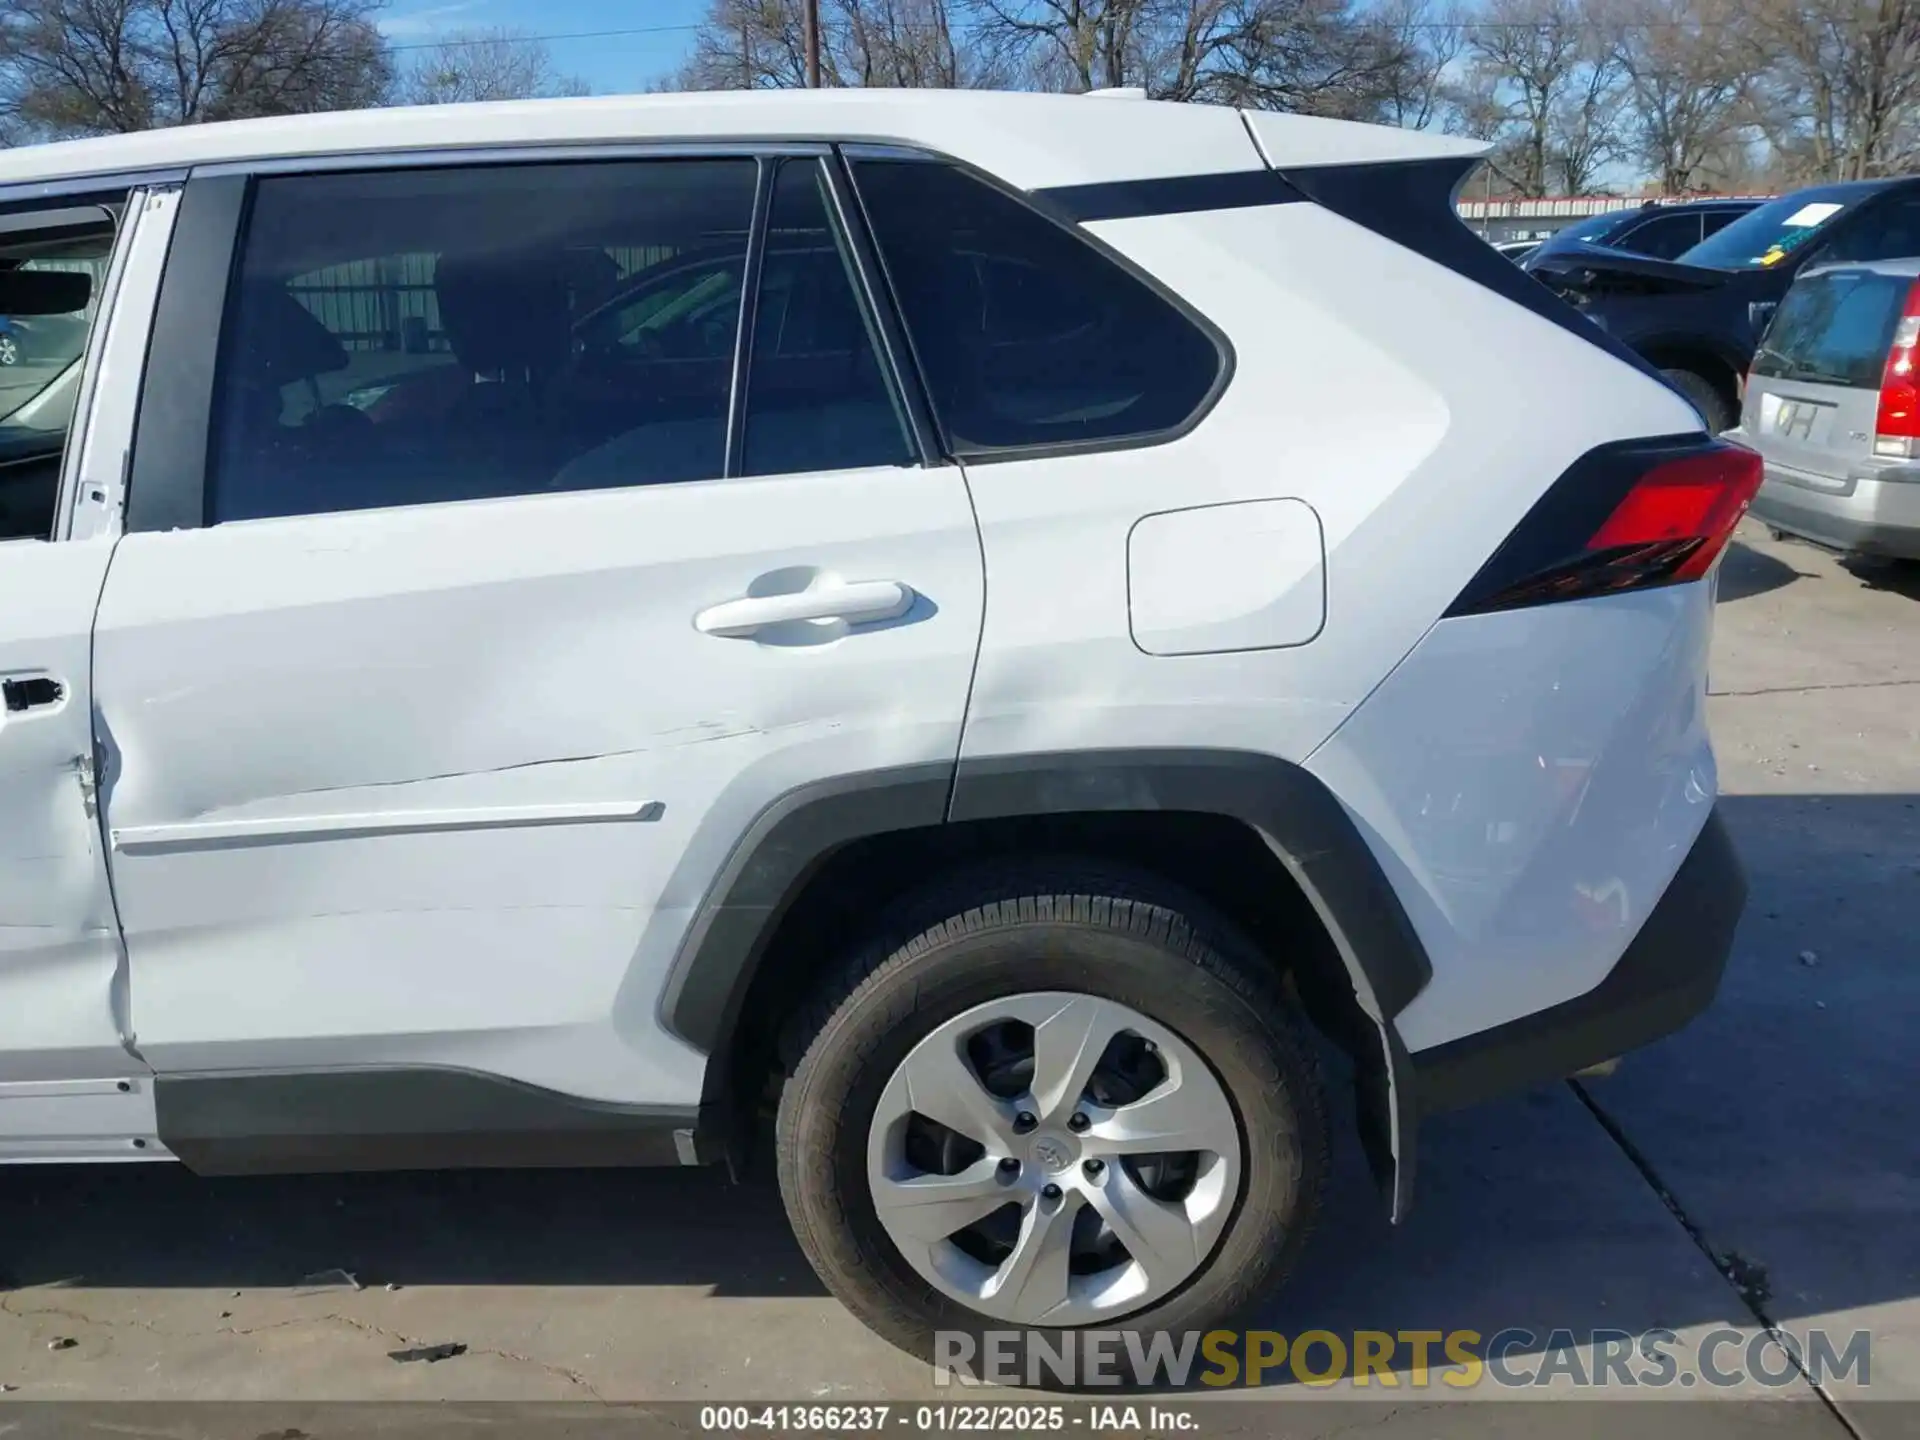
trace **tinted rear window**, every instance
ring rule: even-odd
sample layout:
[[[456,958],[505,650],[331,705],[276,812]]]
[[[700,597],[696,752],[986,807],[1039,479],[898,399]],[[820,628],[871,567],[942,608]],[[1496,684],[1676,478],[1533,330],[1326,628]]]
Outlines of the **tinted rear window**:
[[[1077,235],[985,182],[947,165],[920,161],[861,160],[855,168],[858,186],[949,447],[960,455],[1065,445],[1132,443],[1165,435],[1187,424],[1212,395],[1226,360],[1213,338],[1182,310]]]
[[[1767,377],[1877,389],[1903,300],[1912,282],[1908,278],[1865,271],[1838,271],[1811,276],[1795,284],[1785,297],[1754,358],[1752,373]]]

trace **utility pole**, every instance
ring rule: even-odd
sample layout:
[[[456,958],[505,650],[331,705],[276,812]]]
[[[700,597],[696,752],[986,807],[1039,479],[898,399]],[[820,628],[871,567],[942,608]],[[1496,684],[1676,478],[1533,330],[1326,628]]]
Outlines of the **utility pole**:
[[[808,88],[819,88],[821,84],[819,0],[802,0],[804,24],[804,45],[806,80]]]

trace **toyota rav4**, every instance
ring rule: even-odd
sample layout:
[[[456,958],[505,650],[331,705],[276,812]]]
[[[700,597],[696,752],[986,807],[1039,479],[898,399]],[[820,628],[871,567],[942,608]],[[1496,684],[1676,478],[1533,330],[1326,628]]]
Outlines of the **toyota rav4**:
[[[1713,995],[1745,889],[1722,826],[1702,705],[1716,560],[1760,478],[1757,458],[1707,435],[1683,398],[1456,222],[1450,200],[1476,149],[1451,138],[1133,98],[862,92],[600,99],[235,122],[0,154],[0,277],[61,254],[102,257],[70,420],[0,478],[19,493],[0,565],[0,1156],[17,1161],[177,1160],[201,1174],[478,1165],[691,1164],[751,1156],[764,1113],[798,1238],[829,1287],[881,1334],[923,1353],[943,1326],[1206,1328],[1278,1282],[1313,1224],[1332,1143],[1322,1052],[1356,1076],[1360,1133],[1396,1216],[1411,1204],[1421,1115],[1576,1071],[1674,1029]]]

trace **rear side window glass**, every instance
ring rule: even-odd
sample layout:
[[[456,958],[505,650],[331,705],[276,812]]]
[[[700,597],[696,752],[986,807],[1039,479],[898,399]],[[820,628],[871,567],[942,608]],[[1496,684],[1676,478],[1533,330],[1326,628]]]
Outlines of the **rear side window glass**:
[[[1800,280],[1789,290],[1755,355],[1751,371],[1759,376],[1873,389],[1880,385],[1890,344],[1911,279],[1865,271],[1817,274]]]
[[[1697,214],[1688,213],[1657,217],[1636,226],[1621,244],[1623,248],[1655,258],[1673,259],[1697,243],[1701,237],[1700,222]]]
[[[851,258],[829,218],[820,163],[806,160],[784,162],[776,178],[761,271],[747,389],[744,472],[749,475],[908,464],[913,460],[908,433],[881,366],[876,337],[856,292]]]
[[[1713,236],[1741,215],[1743,211],[1723,210],[1710,210],[1702,214],[1702,234],[1704,238]]]
[[[1845,262],[1866,262],[1920,255],[1920,195],[1900,194],[1878,198],[1857,215],[1851,225],[1836,235],[1816,256],[1814,263]]]
[[[265,178],[259,182],[230,299],[215,386],[210,519],[217,521],[716,478],[724,474],[727,416],[756,169],[751,159],[658,161],[472,167]]]
[[[1014,449],[1142,441],[1183,427],[1214,392],[1226,360],[1213,338],[1173,303],[1080,238],[1005,193],[953,167],[933,162],[860,160],[856,167],[857,184],[948,445],[962,456]]]

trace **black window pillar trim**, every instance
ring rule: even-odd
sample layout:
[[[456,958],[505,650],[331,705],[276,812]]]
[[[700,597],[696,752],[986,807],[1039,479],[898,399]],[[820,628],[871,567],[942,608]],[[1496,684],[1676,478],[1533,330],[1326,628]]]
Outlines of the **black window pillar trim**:
[[[127,486],[124,530],[130,532],[200,528],[208,523],[212,421],[217,366],[229,291],[252,193],[250,176],[190,177],[183,188],[159,288],[142,379]]]
[[[747,246],[742,269],[741,293],[730,381],[723,476],[734,479],[743,473],[752,350],[757,318],[757,306],[774,185],[783,160],[762,156],[756,159],[755,183]]]
[[[955,456],[945,421],[934,404],[919,349],[901,303],[899,289],[881,247],[852,162],[864,156],[883,159],[912,159],[937,163],[938,157],[911,151],[903,155],[856,146],[840,146],[835,155],[836,184],[845,189],[847,216],[858,216],[858,247],[873,279],[876,298],[884,293],[885,304],[879,307],[896,330],[900,340],[899,373],[904,377],[909,374],[922,411],[918,424],[925,424],[925,440],[943,459]]]
[[[873,236],[870,222],[841,150],[837,149],[824,162],[831,215],[852,257],[866,310],[877,327],[890,387],[906,412],[915,450],[925,466],[946,463],[947,451],[932,408],[929,392],[891,281]]]

